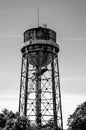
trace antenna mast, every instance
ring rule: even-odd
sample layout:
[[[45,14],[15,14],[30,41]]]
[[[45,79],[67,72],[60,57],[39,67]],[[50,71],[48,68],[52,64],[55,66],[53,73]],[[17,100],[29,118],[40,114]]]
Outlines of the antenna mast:
[[[38,28],[39,26],[39,8],[37,8],[38,20]]]

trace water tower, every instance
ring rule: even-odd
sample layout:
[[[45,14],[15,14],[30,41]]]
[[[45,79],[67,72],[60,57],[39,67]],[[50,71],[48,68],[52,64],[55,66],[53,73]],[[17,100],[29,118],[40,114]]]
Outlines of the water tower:
[[[59,71],[58,58],[59,46],[56,42],[56,32],[50,29],[48,29],[46,24],[45,23],[43,27],[33,28],[28,30],[24,32],[24,44],[22,48],[21,47],[22,56],[21,75],[20,93],[19,104],[19,111],[21,115],[24,115],[28,117],[30,121],[36,125],[38,129],[41,129],[43,125],[44,125],[48,124],[49,120],[53,120],[53,125],[55,129],[59,126],[60,127],[63,129],[62,115],[61,98],[60,84]]]

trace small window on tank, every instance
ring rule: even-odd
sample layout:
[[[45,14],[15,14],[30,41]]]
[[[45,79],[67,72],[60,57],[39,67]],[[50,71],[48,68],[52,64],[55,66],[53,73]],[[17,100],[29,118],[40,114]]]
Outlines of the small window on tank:
[[[38,30],[37,35],[37,39],[43,39],[43,34],[42,30]]]
[[[34,29],[33,34],[33,39],[36,39],[36,33]]]
[[[34,39],[34,35],[33,31],[30,31],[29,34],[29,39]]]
[[[29,39],[28,33],[25,33],[24,36],[24,42],[28,41]]]
[[[44,30],[44,38],[45,40],[49,40],[49,31],[45,29]]]

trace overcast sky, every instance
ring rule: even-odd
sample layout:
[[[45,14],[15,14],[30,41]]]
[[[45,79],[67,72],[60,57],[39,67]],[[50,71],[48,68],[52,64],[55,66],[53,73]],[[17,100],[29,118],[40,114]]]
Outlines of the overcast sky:
[[[44,25],[43,24],[43,23],[47,23],[49,29],[50,28],[57,32],[57,41],[60,47],[59,58],[60,76],[61,86],[62,100],[63,116],[64,126],[66,129],[66,124],[68,116],[73,113],[77,105],[86,101],[86,0],[0,0],[0,111],[4,108],[8,108],[9,110],[13,110],[14,112],[18,110],[18,103],[20,82],[21,60],[21,54],[20,50],[23,43],[23,32],[28,29],[35,27],[37,27],[37,8],[39,8],[40,13],[39,11],[40,26]]]

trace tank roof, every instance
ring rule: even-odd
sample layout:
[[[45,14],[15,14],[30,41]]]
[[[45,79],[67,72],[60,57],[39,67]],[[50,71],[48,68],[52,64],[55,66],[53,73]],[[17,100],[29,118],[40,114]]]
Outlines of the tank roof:
[[[45,28],[41,26],[35,28],[31,28],[25,31],[24,34],[29,31],[37,30],[42,29],[48,30],[49,31],[50,30],[55,33],[57,33],[53,30],[48,28]]]

